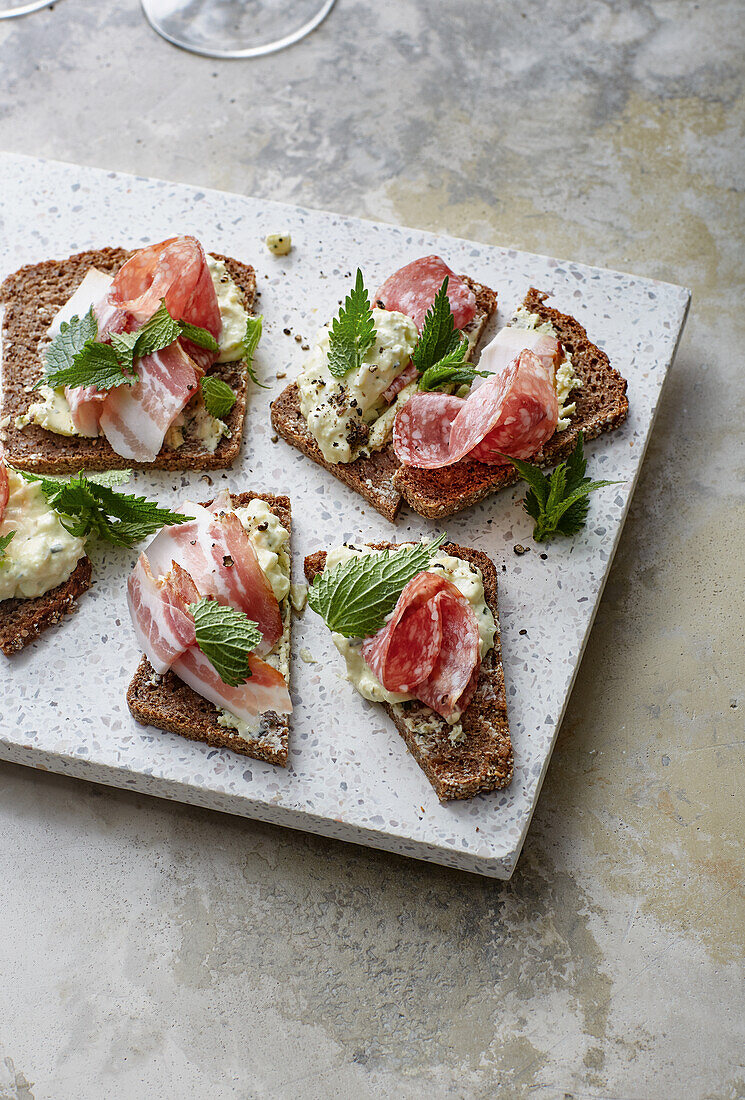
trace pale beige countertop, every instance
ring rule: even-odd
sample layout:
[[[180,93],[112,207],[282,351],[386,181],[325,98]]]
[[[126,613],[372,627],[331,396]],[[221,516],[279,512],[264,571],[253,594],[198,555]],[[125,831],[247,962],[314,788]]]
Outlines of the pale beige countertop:
[[[608,1098],[712,1100],[745,1097],[745,810],[745,593],[743,289],[743,7],[734,0],[562,4],[341,0],[321,30],[292,50],[258,62],[218,63],[176,51],[149,31],[134,0],[60,0],[53,10],[0,25],[0,148],[298,202],[637,272],[692,287],[693,306],[619,550],[521,861],[511,883],[503,884],[152,799],[0,764],[0,1097],[4,1100],[75,1100],[104,1097],[352,1097]]]

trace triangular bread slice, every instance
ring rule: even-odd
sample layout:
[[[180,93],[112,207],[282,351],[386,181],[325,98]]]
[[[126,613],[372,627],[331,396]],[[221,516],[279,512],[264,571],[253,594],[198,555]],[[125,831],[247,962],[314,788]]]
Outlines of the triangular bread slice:
[[[222,437],[213,454],[197,439],[187,437],[183,445],[175,450],[164,447],[153,463],[135,463],[118,455],[104,438],[65,437],[32,424],[20,429],[15,426],[15,419],[24,414],[37,397],[31,389],[42,373],[42,350],[50,323],[81,282],[91,267],[113,276],[132,254],[123,248],[109,248],[82,252],[63,260],[51,260],[24,267],[8,277],[0,287],[0,305],[4,305],[2,353],[2,402],[0,420],[7,423],[0,436],[4,438],[7,462],[21,469],[43,473],[74,473],[81,469],[102,470],[137,467],[175,470],[224,468],[232,464],[239,452],[245,419],[247,379],[245,362],[216,364],[208,372],[229,384],[238,397],[232,411],[223,419],[231,435]],[[242,293],[246,309],[251,312],[256,284],[255,271],[251,266],[215,253],[214,258],[224,262],[230,275]]]
[[[236,730],[219,725],[220,712],[216,706],[191,689],[171,671],[158,677],[144,655],[127,691],[127,702],[132,715],[138,722],[178,734],[188,739],[202,742],[284,767],[288,763],[289,717],[271,712],[262,715],[260,727],[255,736],[243,737]],[[253,499],[264,500],[286,529],[291,532],[291,506],[289,497],[249,492],[230,496],[234,507],[246,506]],[[289,652],[291,640],[292,610],[289,595],[282,608],[284,633]]]
[[[531,462],[545,466],[554,465],[566,458],[574,448],[580,431],[586,441],[618,427],[628,414],[627,382],[611,365],[606,354],[589,340],[583,326],[574,318],[544,304],[548,294],[531,288],[523,301],[525,308],[551,323],[561,343],[571,355],[575,370],[583,385],[571,393],[571,400],[577,403],[568,428],[555,434]],[[398,466],[393,478],[393,486],[416,512],[428,518],[438,518],[453,514],[476,503],[492,493],[518,481],[520,476],[512,465],[496,467],[465,459],[449,467],[435,470]]]
[[[395,486],[394,477],[400,465],[390,443],[367,458],[359,458],[353,462],[332,464],[325,460],[301,413],[297,383],[291,383],[271,405],[271,417],[275,431],[309,458],[358,493],[388,520],[394,521],[402,502],[402,494]],[[471,345],[469,358],[478,345],[487,324],[497,307],[497,293],[467,277],[462,276],[475,293],[478,313],[464,331]]]
[[[39,597],[5,600],[0,602],[0,649],[7,657],[22,650],[48,628],[60,622],[64,615],[69,614],[75,609],[75,602],[79,596],[90,588],[92,569],[91,562],[87,555],[79,560],[73,572],[64,582]]]
[[[497,628],[493,646],[482,662],[476,692],[460,720],[464,736],[455,742],[451,740],[452,728],[430,708],[416,701],[400,704],[381,703],[441,800],[469,799],[478,793],[503,788],[511,782],[513,774],[513,756],[507,712],[499,626],[497,571],[491,560],[481,551],[449,543],[442,546],[443,552],[460,558],[477,567],[482,573],[486,603],[492,612]],[[309,584],[325,567],[326,551],[318,551],[305,558],[305,573]],[[376,549],[396,549],[395,544],[385,542],[370,544]]]

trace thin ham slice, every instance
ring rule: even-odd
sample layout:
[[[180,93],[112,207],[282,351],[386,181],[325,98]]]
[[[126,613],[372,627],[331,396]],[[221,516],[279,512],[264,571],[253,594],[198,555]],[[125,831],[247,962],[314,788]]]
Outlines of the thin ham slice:
[[[388,691],[413,695],[449,721],[455,721],[468,704],[477,684],[480,659],[478,624],[472,608],[464,596],[451,582],[435,573],[423,572],[411,580],[404,588],[388,623],[375,635],[363,643],[362,654],[372,671]]]
[[[244,721],[252,723],[258,715],[268,712],[287,714],[293,710],[287,685],[281,673],[262,659],[251,654],[248,658],[250,677],[246,683],[237,687],[231,687],[223,682],[210,662],[197,647],[190,647],[172,664],[172,671],[185,683],[200,695]]]
[[[127,596],[129,609],[136,636],[156,673],[164,674],[179,656],[196,641],[194,621],[188,613],[188,605],[199,600],[199,593],[190,575],[174,561],[170,573],[155,579],[146,553],[141,553],[127,584]]]
[[[177,342],[160,351],[137,360],[138,381],[133,386],[121,385],[107,393],[100,412],[100,428],[115,452],[133,462],[152,462],[158,455],[170,425],[196,392],[201,375],[197,365]]]
[[[515,326],[508,325],[501,329],[483,350],[479,360],[479,369],[494,374],[500,374],[509,367],[522,350],[530,350],[539,358],[553,381],[556,369],[563,355],[561,344],[553,335]],[[471,394],[488,380],[477,376],[471,386]]]
[[[456,329],[463,329],[473,320],[477,311],[476,299],[473,291],[464,279],[454,273],[439,256],[431,255],[416,260],[401,268],[387,279],[373,296],[373,304],[388,310],[400,312],[412,318],[421,332],[426,315],[447,275],[448,279],[447,293]]]
[[[196,517],[193,521],[162,529],[146,549],[154,573],[163,575],[169,570],[171,561],[175,561],[190,574],[201,595],[214,597],[221,604],[237,608],[258,624],[263,636],[257,652],[261,654],[270,651],[282,634],[282,620],[278,602],[245,530],[233,511],[218,514],[188,501],[181,509],[184,514]]]
[[[65,390],[74,424],[82,435],[97,435],[99,426],[114,450],[129,461],[152,462],[161,448],[168,428],[195,391],[202,374],[214,361],[216,354],[182,339],[159,353],[137,360],[137,369],[140,379],[136,385],[99,393],[92,387]],[[99,340],[106,340],[111,334],[136,331],[153,315],[163,299],[172,317],[206,329],[219,340],[222,324],[215,290],[202,246],[196,238],[184,236],[170,239],[139,250],[121,267],[104,297],[95,307]]]
[[[412,467],[431,469],[446,467],[466,457],[493,465],[502,465],[508,462],[507,456],[525,460],[537,452],[554,434],[558,420],[558,402],[551,373],[533,352],[524,349],[505,370],[485,380],[483,385],[464,400],[441,394],[416,393],[397,413],[394,428],[394,451],[401,462]]]

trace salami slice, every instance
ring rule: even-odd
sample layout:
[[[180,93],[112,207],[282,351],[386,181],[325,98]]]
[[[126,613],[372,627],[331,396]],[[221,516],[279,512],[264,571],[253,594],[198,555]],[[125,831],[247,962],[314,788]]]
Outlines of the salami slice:
[[[535,454],[554,433],[558,420],[558,402],[551,375],[539,358],[530,350],[523,350],[506,369],[490,378],[457,407],[452,403],[459,399],[437,394],[414,395],[398,413],[394,427],[394,449],[400,461],[413,467],[434,469],[448,466],[466,457],[494,465],[507,463],[506,455],[524,460]],[[426,404],[419,398],[431,398]]]
[[[387,279],[373,296],[373,304],[386,309],[400,312],[412,318],[421,330],[427,312],[447,275],[449,281],[447,291],[456,329],[463,329],[476,315],[477,307],[474,293],[468,284],[459,276],[455,274],[441,258],[434,254],[416,260],[401,268]]]
[[[415,381],[419,375],[416,366],[412,363],[410,363],[404,370],[391,384],[382,394],[382,398],[388,405],[392,404],[397,395],[411,382]]]
[[[473,609],[461,592],[447,581],[448,588],[439,593],[436,599],[439,603],[442,632],[442,642],[437,661],[428,678],[416,687],[417,698],[447,719],[453,718],[466,708],[477,686],[480,657],[478,624]]]
[[[393,447],[396,455],[403,464],[420,468],[437,468],[448,464],[450,449],[450,434],[452,425],[466,403],[464,399],[440,393],[417,392],[412,395],[403,407],[398,410],[394,423]]]
[[[432,573],[424,572],[414,577],[403,589],[389,621],[378,633],[365,641],[362,647],[363,657],[387,691],[409,693],[433,671],[440,650],[442,637],[439,609],[432,601],[445,583],[443,578]]]
[[[388,691],[413,695],[448,720],[454,719],[467,705],[477,684],[480,659],[478,625],[472,608],[460,591],[449,581],[435,573],[422,572],[404,587],[390,620],[378,633],[363,644],[362,654],[373,672]]]

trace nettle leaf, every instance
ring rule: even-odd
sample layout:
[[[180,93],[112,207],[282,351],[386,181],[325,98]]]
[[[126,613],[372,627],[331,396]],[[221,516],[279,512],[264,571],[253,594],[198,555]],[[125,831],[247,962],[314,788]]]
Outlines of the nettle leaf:
[[[98,329],[92,307],[82,319],[76,315],[68,322],[61,322],[59,335],[55,336],[44,352],[45,373],[47,377],[72,367],[75,355],[80,353],[89,340],[96,340]],[[47,382],[46,377],[37,382],[36,386]]]
[[[429,567],[430,560],[448,537],[444,534],[429,543],[393,550],[386,550],[379,554],[360,554],[317,575],[308,592],[308,603],[325,621],[329,629],[346,637],[366,637],[376,633],[384,624],[386,618],[394,608],[403,588],[414,577]]]
[[[249,655],[261,644],[262,634],[257,623],[248,618],[246,614],[231,607],[218,604],[214,599],[203,598],[189,606],[189,611],[194,619],[197,645],[213,666],[223,682],[230,686],[238,686],[250,679]]]
[[[261,388],[269,388],[268,386],[259,382],[252,362],[263,332],[263,315],[247,317],[246,331],[243,338],[244,359],[246,363],[247,373],[252,381]]]
[[[224,418],[231,410],[235,404],[237,399],[236,395],[229,385],[222,380],[212,376],[204,376],[201,381],[200,386],[205,406],[210,415],[218,419]]]
[[[365,355],[375,342],[376,332],[367,291],[364,285],[362,271],[358,269],[354,288],[347,297],[337,317],[333,320],[329,333],[328,369],[334,377],[341,378],[351,371],[359,368]]]
[[[455,327],[447,291],[449,279],[446,275],[425,318],[419,339],[413,350],[411,358],[418,371],[422,374],[454,352],[465,339]],[[468,349],[467,341],[463,353],[464,357]]]
[[[0,561],[5,555],[5,551],[16,534],[16,531],[12,530],[5,535],[0,536]]]

